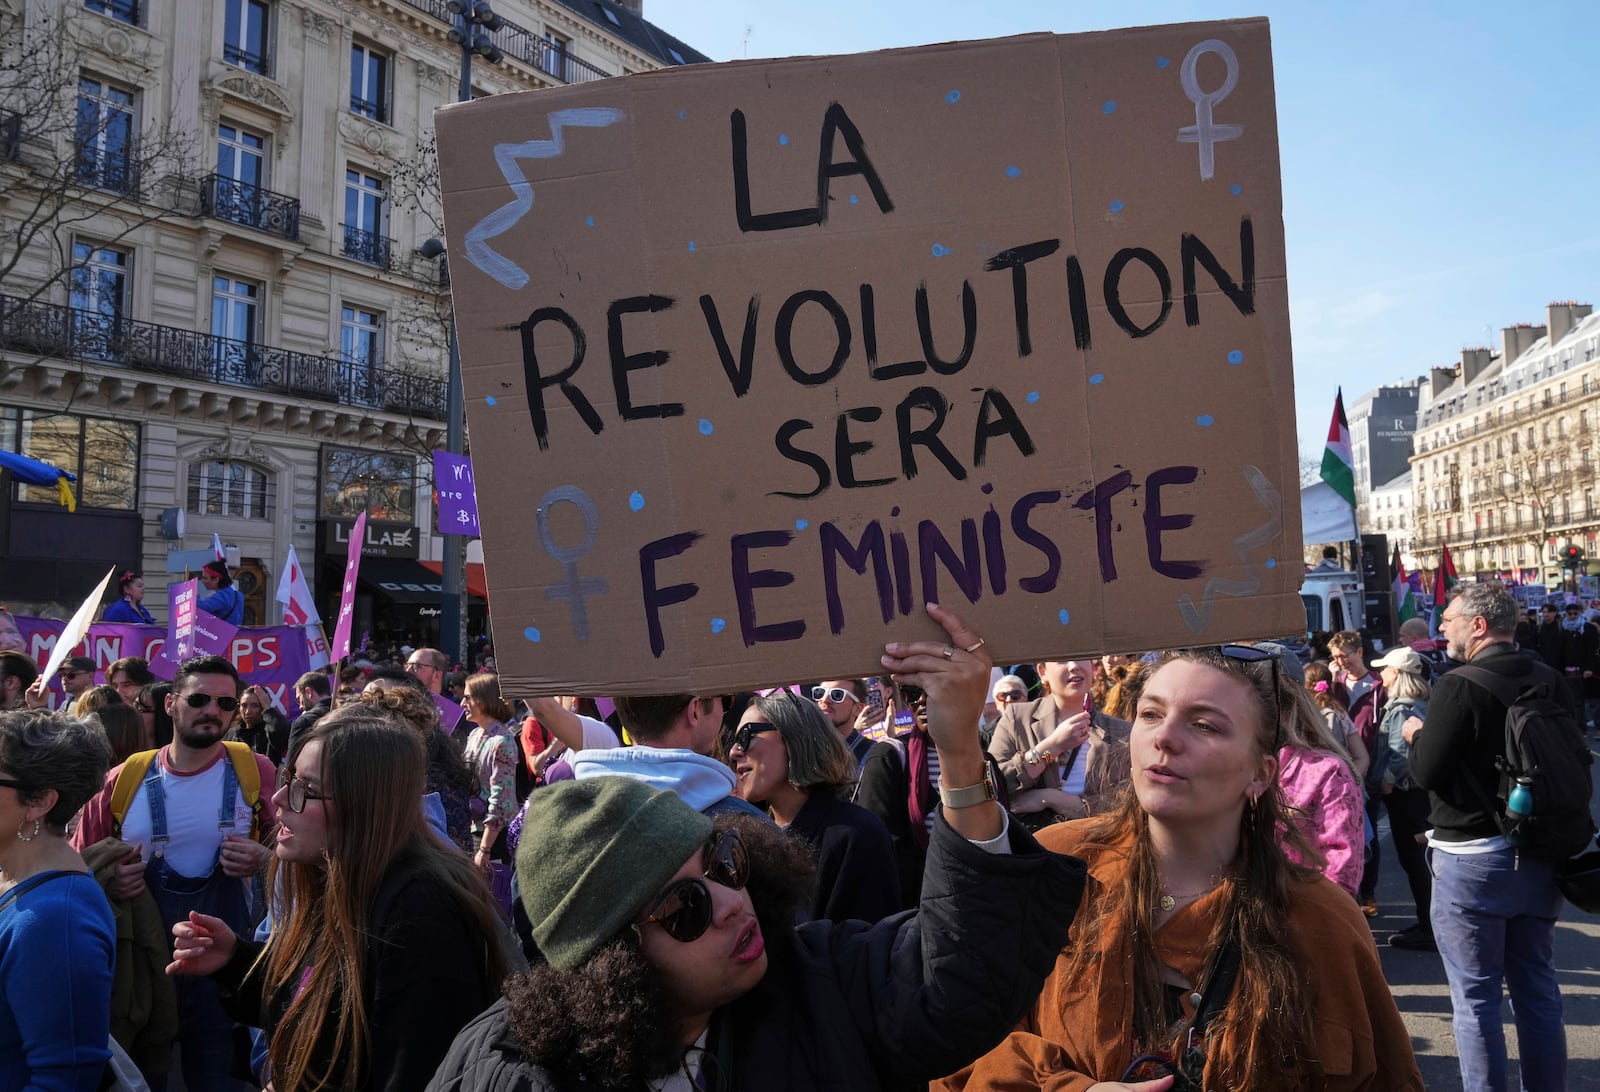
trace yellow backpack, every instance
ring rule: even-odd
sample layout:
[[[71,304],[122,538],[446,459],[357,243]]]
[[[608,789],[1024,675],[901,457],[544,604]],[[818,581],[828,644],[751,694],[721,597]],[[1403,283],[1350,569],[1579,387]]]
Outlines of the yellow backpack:
[[[223,745],[234,767],[240,792],[251,811],[251,837],[259,841],[262,809],[260,775],[254,751],[244,742],[225,740]],[[122,823],[159,750],[148,750],[133,754],[124,763],[114,785],[111,800],[111,812],[114,836],[121,837]]]

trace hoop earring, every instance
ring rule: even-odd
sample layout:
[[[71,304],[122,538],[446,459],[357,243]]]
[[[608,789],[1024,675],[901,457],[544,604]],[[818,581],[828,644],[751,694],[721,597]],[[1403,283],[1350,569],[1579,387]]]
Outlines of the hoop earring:
[[[30,842],[38,836],[42,828],[42,820],[36,819],[34,823],[34,828],[31,834],[24,835],[22,832],[22,826],[19,826],[16,836],[17,840],[23,842]]]

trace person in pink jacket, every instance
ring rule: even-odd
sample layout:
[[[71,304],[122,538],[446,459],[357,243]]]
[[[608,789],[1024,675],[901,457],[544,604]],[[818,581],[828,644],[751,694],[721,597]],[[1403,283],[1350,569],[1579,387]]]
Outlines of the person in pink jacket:
[[[1350,758],[1303,687],[1285,677],[1280,698],[1293,712],[1285,726],[1285,743],[1280,752],[1279,787],[1303,838],[1323,856],[1322,869],[1327,878],[1357,898],[1363,867],[1365,840],[1364,803],[1362,788]]]

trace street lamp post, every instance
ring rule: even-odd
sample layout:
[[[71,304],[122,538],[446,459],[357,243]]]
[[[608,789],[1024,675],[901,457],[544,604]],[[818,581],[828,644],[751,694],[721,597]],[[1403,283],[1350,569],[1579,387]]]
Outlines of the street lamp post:
[[[449,0],[447,6],[455,20],[446,38],[461,49],[457,102],[471,100],[472,59],[476,55],[498,64],[503,52],[494,45],[490,35],[504,26],[506,21],[493,10],[488,0]],[[441,588],[441,649],[454,662],[467,663],[466,610],[464,605],[465,549],[464,536],[445,533]],[[447,420],[446,447],[451,454],[464,454],[464,399],[456,322],[452,314],[450,325],[446,416]],[[429,259],[445,254],[443,241],[432,237],[422,244],[418,253]]]

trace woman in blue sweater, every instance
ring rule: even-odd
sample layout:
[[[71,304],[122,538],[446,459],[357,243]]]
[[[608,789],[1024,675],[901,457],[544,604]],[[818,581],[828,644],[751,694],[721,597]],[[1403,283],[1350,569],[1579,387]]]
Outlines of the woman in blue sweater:
[[[65,824],[102,785],[111,756],[103,733],[82,721],[41,710],[14,710],[0,713],[0,961],[0,1088],[37,1091],[97,1089],[109,1055],[110,1002],[115,952],[115,924],[104,892],[65,838]]]
[[[145,587],[142,575],[129,569],[119,576],[118,583],[120,598],[105,609],[103,621],[108,622],[141,624],[155,624],[155,620],[143,603]]]
[[[215,560],[207,563],[201,570],[200,581],[207,594],[201,596],[198,606],[203,610],[235,626],[241,626],[244,622],[244,596],[234,584],[224,561]]]

